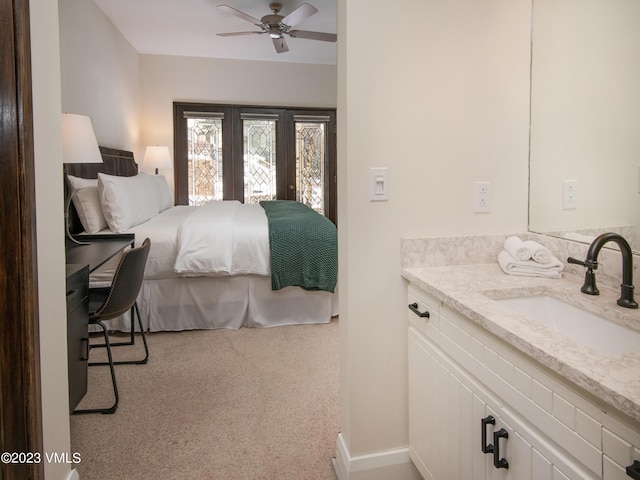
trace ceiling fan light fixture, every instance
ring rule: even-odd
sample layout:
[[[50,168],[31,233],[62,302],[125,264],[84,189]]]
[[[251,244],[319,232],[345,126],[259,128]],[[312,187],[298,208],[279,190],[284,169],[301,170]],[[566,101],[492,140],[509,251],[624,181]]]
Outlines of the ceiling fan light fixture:
[[[269,28],[269,36],[273,39],[277,39],[282,37],[282,33],[280,29],[277,25],[271,25]]]

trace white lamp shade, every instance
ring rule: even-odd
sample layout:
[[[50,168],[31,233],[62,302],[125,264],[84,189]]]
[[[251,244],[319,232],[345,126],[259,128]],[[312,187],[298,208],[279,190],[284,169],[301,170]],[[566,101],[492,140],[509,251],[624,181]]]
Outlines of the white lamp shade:
[[[143,160],[144,167],[150,169],[167,169],[172,168],[171,160],[168,146],[147,146]]]
[[[102,163],[102,157],[98,145],[90,117],[82,115],[63,113],[62,118],[63,158],[63,163]]]

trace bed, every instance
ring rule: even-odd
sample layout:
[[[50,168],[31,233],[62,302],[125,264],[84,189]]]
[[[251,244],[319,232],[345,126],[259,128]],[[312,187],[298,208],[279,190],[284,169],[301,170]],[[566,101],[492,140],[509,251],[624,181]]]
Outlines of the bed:
[[[103,164],[65,164],[66,187],[74,192],[72,210],[69,216],[69,230],[75,234],[134,233],[137,246],[147,237],[151,239],[151,248],[138,304],[143,324],[148,331],[174,331],[181,330],[253,327],[267,327],[296,324],[327,323],[337,314],[337,290],[335,274],[337,270],[337,236],[333,224],[322,216],[296,202],[279,201],[247,206],[236,201],[215,201],[201,207],[173,205],[173,196],[164,177],[139,174],[132,152],[101,147]],[[116,259],[92,275],[91,281],[93,285],[103,284],[109,280],[117,263]],[[303,245],[292,243],[292,232],[303,232],[307,237],[301,241],[320,243]],[[122,318],[112,323],[112,328],[125,331],[129,329],[129,318]],[[305,250],[320,258],[301,259]],[[313,215],[297,209],[308,209]],[[100,192],[96,189],[99,176]],[[105,219],[99,219],[101,211]]]

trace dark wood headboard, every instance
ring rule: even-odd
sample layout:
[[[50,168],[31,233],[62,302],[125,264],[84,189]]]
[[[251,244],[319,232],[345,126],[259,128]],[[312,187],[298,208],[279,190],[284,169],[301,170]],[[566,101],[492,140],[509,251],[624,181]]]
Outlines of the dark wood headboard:
[[[82,178],[94,179],[98,179],[98,173],[102,173],[119,176],[135,176],[138,172],[138,166],[134,159],[133,152],[109,148],[100,146],[100,150],[103,163],[71,163],[63,164],[64,170],[66,174]],[[69,220],[69,229],[71,233],[81,233],[83,229],[76,211],[72,203],[70,207]],[[68,187],[67,182],[64,182],[65,199],[68,193]]]
[[[103,147],[99,147],[102,157],[103,163],[84,163],[64,164],[64,170],[67,174],[78,177],[85,178],[94,179],[98,178],[98,173],[121,176],[135,176],[138,172],[138,166],[135,162],[133,152]]]

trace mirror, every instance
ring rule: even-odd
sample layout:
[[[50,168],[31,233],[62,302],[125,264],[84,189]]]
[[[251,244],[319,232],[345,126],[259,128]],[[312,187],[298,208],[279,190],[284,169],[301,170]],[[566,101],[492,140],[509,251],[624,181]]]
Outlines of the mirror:
[[[635,251],[640,251],[640,109],[640,0],[533,0],[530,155],[529,226],[530,231],[590,242],[592,237],[605,231],[617,231],[627,239]]]

